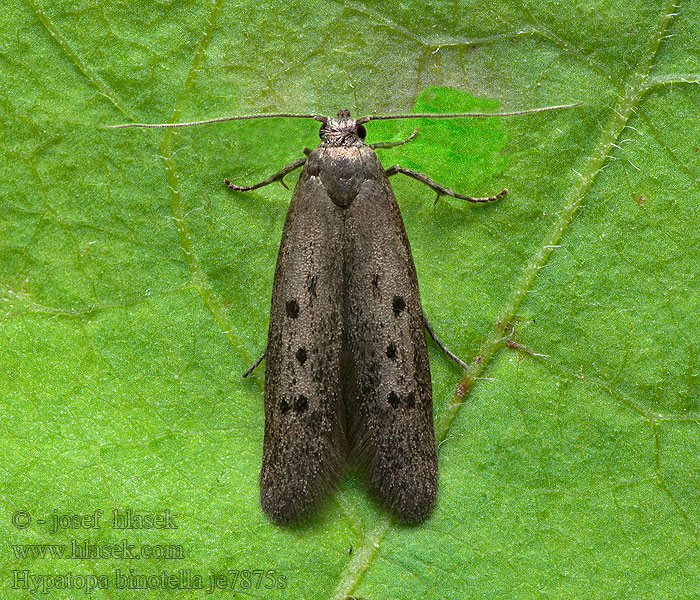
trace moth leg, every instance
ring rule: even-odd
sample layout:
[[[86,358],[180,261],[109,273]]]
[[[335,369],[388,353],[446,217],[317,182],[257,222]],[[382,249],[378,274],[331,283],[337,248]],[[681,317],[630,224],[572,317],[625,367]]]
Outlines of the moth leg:
[[[425,327],[431,337],[444,353],[462,367],[462,368],[467,369],[468,365],[452,352],[446,346],[438,337],[433,328],[426,315],[423,311],[423,318]]]
[[[386,170],[386,175],[389,177],[397,173],[402,173],[418,180],[426,184],[437,193],[436,203],[440,196],[446,195],[472,202],[489,202],[497,200],[507,193],[507,188],[497,194],[486,197],[473,197],[457,193],[433,180],[426,175],[418,171],[402,167],[398,165],[394,165]]]
[[[402,140],[391,142],[377,142],[369,145],[371,149],[384,148],[388,148],[398,146],[406,143],[412,140],[417,134],[419,130],[416,128],[410,136]]]
[[[266,348],[263,352],[254,363],[251,367],[250,367],[243,373],[242,377],[245,378],[261,363],[265,356],[267,351],[267,349]]]
[[[293,162],[288,164],[265,180],[250,186],[239,186],[232,183],[227,178],[223,181],[232,189],[238,191],[250,191],[278,181],[287,189],[289,189],[282,178],[288,174],[306,163],[307,157],[303,157]]]

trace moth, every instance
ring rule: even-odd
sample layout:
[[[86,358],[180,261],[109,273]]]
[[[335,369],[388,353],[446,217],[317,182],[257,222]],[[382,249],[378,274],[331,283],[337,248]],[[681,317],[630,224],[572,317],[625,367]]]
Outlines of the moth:
[[[374,148],[399,145],[413,139],[367,145],[364,123],[377,119],[426,117],[441,118],[494,115],[466,113],[440,114],[376,115],[353,119],[348,110],[341,110],[335,118],[312,114],[283,113],[226,117],[189,123],[159,125],[129,124],[121,126],[180,126],[259,117],[309,117],[321,122],[319,145],[262,182],[246,187],[224,181],[235,191],[249,191],[279,181],[295,169],[303,167],[293,193],[284,227],[275,271],[266,351],[244,375],[248,375],[265,357],[265,425],[260,488],[261,507],[273,522],[292,525],[304,520],[317,509],[349,464],[356,467],[370,493],[400,522],[419,522],[428,517],[435,504],[438,488],[438,470],[432,411],[432,389],[425,330],[448,354],[464,366],[436,337],[422,310],[416,271],[403,221],[388,178],[400,172],[423,182],[439,195],[449,195],[472,202],[491,202],[505,195],[506,190],[484,199],[458,194],[417,171],[396,165],[384,170]],[[568,105],[498,114],[504,116],[564,108]]]

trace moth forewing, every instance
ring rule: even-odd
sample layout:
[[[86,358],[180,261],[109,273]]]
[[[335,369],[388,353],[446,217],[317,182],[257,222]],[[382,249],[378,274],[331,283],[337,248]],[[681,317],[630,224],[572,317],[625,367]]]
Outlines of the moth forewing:
[[[343,215],[334,206],[323,186],[307,166],[302,172],[295,189],[285,223],[274,278],[265,370],[265,427],[261,484],[261,505],[271,519],[281,524],[298,522],[318,506],[346,463],[347,454],[345,412],[340,381],[343,332]],[[313,152],[309,162],[313,164],[315,157]]]
[[[416,272],[404,226],[391,186],[373,150],[365,147],[362,152],[362,163],[367,172],[359,192],[346,212],[346,315],[344,327],[347,363],[343,365],[343,388],[346,405],[351,456],[358,464],[372,493],[401,521],[412,522],[423,520],[433,508],[437,491],[437,461],[433,425],[431,381],[426,340]]]

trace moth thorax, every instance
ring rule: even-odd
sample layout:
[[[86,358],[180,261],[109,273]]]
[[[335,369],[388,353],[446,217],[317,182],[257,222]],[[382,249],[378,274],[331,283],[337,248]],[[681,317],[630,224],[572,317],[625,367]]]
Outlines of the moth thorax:
[[[364,126],[357,124],[355,119],[350,117],[350,112],[347,110],[339,110],[337,118],[329,118],[321,127],[319,135],[325,144],[333,146],[345,146],[364,145],[363,140],[366,134]]]

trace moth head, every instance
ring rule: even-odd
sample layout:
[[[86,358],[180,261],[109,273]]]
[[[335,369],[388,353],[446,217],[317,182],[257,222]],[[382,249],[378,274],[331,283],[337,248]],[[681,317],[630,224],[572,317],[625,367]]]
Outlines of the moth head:
[[[366,131],[365,127],[350,116],[350,111],[346,109],[344,110],[339,110],[337,118],[331,118],[323,117],[322,124],[319,133],[320,138],[325,144],[333,146],[351,146],[364,145],[364,139],[366,136]]]

